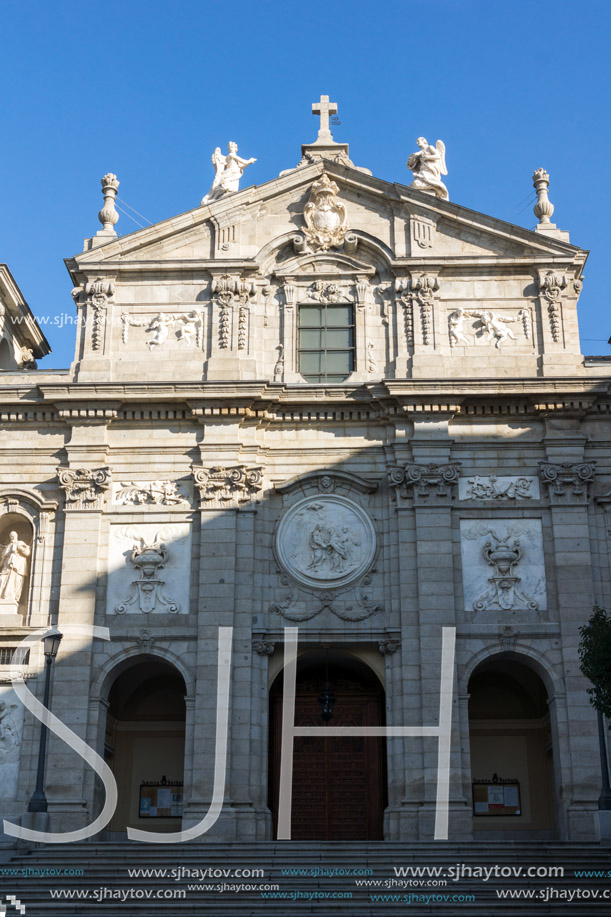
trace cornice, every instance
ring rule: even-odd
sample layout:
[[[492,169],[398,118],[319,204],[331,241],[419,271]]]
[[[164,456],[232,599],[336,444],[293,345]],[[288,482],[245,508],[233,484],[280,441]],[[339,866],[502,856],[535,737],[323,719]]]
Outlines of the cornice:
[[[552,414],[577,418],[611,415],[611,383],[607,378],[567,377],[548,379],[389,380],[375,384],[339,385],[291,385],[263,382],[237,382],[65,383],[3,389],[0,393],[0,423],[20,423],[73,425],[181,421],[197,423],[220,422],[244,424],[375,421],[380,423],[430,414],[486,418],[517,416],[536,418]]]

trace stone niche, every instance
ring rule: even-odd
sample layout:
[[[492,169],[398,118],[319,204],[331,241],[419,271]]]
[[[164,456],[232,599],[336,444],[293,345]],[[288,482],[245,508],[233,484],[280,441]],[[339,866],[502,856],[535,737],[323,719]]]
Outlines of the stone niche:
[[[191,550],[191,529],[188,523],[141,523],[135,524],[110,524],[108,581],[106,610],[108,615],[189,614]]]
[[[460,527],[463,585],[465,609],[472,612],[501,616],[516,611],[539,612],[547,608],[542,529],[541,519],[494,518],[488,519],[461,520]]]
[[[23,514],[10,512],[0,516],[0,624],[7,626],[20,626],[27,621],[31,563],[34,531],[31,524]]]
[[[15,800],[17,792],[24,714],[24,707],[12,687],[0,684],[0,799]]]

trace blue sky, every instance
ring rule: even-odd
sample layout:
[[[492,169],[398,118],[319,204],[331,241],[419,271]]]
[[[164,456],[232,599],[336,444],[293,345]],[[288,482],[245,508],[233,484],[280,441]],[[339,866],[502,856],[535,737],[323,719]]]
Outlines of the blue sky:
[[[335,139],[349,142],[352,160],[384,180],[410,183],[405,161],[419,134],[446,142],[451,201],[527,227],[533,227],[531,174],[541,165],[550,172],[556,224],[571,231],[571,241],[591,251],[579,310],[584,353],[611,353],[607,266],[611,227],[608,217],[609,95],[611,13],[606,0],[537,0],[402,0],[343,0],[297,4],[276,0],[208,4],[191,0],[125,0],[94,5],[70,0],[3,0],[0,17],[4,46],[0,66],[3,190],[0,229],[0,260],[8,264],[36,316],[72,314],[71,283],[62,260],[82,249],[82,240],[99,230],[100,176],[114,170],[121,181],[119,196],[153,223],[197,206],[212,181],[211,151],[235,138],[241,155],[259,159],[245,174],[243,185],[264,183],[299,161],[301,143],[315,139],[317,119],[310,114],[312,102],[325,92],[338,103],[341,126],[334,129]],[[73,357],[73,330],[45,327],[54,352],[40,366],[67,366]],[[123,214],[116,228],[121,235],[139,228]]]

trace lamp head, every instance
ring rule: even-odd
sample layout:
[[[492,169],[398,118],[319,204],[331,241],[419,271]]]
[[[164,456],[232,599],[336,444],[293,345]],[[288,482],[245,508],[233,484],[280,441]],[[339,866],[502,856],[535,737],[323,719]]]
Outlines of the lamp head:
[[[63,635],[55,625],[53,629],[46,634],[43,640],[45,657],[53,660],[57,655],[60,643],[63,637]]]

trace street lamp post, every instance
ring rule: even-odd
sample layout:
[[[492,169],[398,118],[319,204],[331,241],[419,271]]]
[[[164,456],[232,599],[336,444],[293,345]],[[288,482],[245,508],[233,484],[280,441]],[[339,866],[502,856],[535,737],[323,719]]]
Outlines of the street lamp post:
[[[28,812],[35,813],[46,813],[48,806],[44,790],[44,780],[47,736],[48,728],[45,722],[41,723],[36,786],[28,806]],[[43,704],[48,710],[49,704],[52,666],[55,659],[63,636],[55,626],[44,638],[45,672],[45,682]]]

